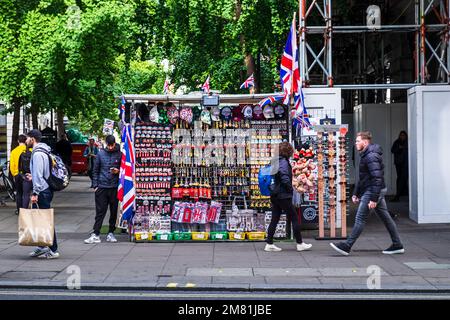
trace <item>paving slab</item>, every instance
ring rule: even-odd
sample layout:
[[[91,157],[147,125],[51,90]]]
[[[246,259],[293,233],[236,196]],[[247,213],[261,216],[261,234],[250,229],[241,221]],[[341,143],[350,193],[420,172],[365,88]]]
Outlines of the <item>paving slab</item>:
[[[188,268],[186,274],[188,276],[201,276],[222,277],[253,277],[253,272],[252,268]]]
[[[255,276],[274,277],[314,277],[321,276],[321,272],[317,269],[311,268],[253,268],[254,274]]]

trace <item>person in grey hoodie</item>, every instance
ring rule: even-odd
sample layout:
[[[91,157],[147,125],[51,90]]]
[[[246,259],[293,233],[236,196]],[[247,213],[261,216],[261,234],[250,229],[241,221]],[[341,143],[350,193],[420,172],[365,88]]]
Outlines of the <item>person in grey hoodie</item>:
[[[33,148],[30,164],[30,168],[33,186],[31,201],[34,205],[37,205],[41,209],[49,209],[51,206],[51,202],[53,198],[53,192],[46,181],[50,177],[49,158],[48,154],[52,150],[49,146],[41,142],[42,136],[41,131],[34,129],[27,133],[27,139],[26,143],[29,148]],[[54,259],[60,256],[58,249],[56,234],[54,230],[54,238],[52,246],[48,247],[39,247],[29,254],[32,257],[41,257],[49,259]]]
[[[352,247],[362,232],[370,212],[370,210],[374,210],[383,222],[391,237],[392,245],[381,253],[386,254],[399,254],[404,253],[404,249],[399,237],[398,231],[395,223],[389,213],[386,205],[385,196],[387,189],[384,180],[384,165],[382,161],[383,150],[379,145],[371,143],[372,137],[371,132],[359,132],[355,141],[356,148],[360,153],[361,160],[359,166],[359,180],[356,184],[353,194],[352,200],[355,204],[359,203],[354,226],[351,234],[347,240],[336,244],[330,243],[331,247],[341,254],[347,256],[349,255]]]

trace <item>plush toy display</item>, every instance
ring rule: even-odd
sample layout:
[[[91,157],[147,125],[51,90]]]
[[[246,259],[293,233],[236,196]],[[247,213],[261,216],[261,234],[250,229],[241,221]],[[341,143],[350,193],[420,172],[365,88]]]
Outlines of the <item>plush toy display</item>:
[[[313,172],[316,168],[316,164],[313,162],[314,154],[312,147],[307,149],[303,148],[299,151],[301,152],[297,152],[293,159],[298,159],[295,163],[293,170],[293,187],[300,193],[313,193],[315,189],[314,181],[315,179]]]

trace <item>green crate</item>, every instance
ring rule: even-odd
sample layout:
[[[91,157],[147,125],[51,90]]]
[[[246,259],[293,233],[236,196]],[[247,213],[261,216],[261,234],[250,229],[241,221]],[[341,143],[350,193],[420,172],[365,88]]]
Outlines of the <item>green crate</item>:
[[[156,239],[162,241],[169,241],[173,240],[173,234],[171,233],[165,233],[161,234],[156,234]]]
[[[228,233],[226,232],[211,232],[210,235],[210,239],[213,240],[224,240],[228,239]]]
[[[173,239],[177,241],[190,240],[191,240],[191,236],[192,237],[190,232],[181,232],[179,233],[173,233]]]

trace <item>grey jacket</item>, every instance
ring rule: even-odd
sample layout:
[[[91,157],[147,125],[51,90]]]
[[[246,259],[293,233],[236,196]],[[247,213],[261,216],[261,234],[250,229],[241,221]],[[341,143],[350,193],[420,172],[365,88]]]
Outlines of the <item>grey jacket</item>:
[[[49,188],[49,186],[46,181],[50,176],[49,165],[49,160],[48,156],[45,152],[51,153],[51,148],[47,144],[43,143],[38,143],[33,149],[30,164],[30,168],[32,177],[33,189],[33,194],[38,194],[43,191]]]

